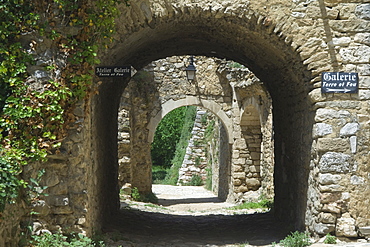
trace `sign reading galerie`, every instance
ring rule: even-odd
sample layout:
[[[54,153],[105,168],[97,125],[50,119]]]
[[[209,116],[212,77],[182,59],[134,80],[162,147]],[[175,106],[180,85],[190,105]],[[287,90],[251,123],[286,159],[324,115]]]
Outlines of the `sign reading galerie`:
[[[322,82],[321,89],[322,93],[357,93],[358,91],[358,73],[333,72],[323,72],[322,75]]]
[[[95,70],[95,74],[100,77],[130,77],[131,75],[131,66],[106,66],[102,67],[96,67]]]

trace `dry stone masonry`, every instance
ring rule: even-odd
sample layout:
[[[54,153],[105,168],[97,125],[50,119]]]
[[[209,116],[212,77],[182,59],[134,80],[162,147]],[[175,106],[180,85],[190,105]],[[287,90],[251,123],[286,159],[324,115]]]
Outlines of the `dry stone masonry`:
[[[118,159],[120,163],[119,176],[120,184],[131,183],[145,193],[149,191],[142,188],[149,188],[151,183],[150,176],[134,176],[133,170],[136,166],[131,162],[122,164],[122,160],[130,160],[134,157],[143,157],[142,149],[139,150],[140,154],[130,153],[126,154],[128,149],[133,150],[121,144],[124,136],[129,137],[140,131],[142,136],[146,136],[151,143],[157,125],[163,116],[170,111],[178,107],[188,105],[195,105],[202,106],[203,110],[198,111],[192,134],[182,166],[179,172],[179,184],[186,184],[190,182],[193,176],[199,176],[205,181],[207,176],[207,168],[212,170],[213,191],[222,198],[232,201],[243,201],[244,196],[248,197],[250,191],[255,191],[269,198],[273,198],[273,160],[268,154],[274,153],[271,141],[272,122],[271,109],[271,101],[264,89],[260,86],[260,82],[249,70],[237,63],[218,59],[199,57],[195,58],[197,69],[197,79],[194,85],[184,80],[185,57],[171,57],[151,63],[144,71],[139,71],[137,75],[129,85],[121,99],[119,116],[134,112],[137,123],[145,123],[150,119],[147,128],[138,128],[138,124],[131,120],[131,133],[127,133],[123,127],[128,118],[119,118],[119,130],[118,134],[119,144]],[[202,118],[208,118],[206,114],[207,109],[215,115],[215,136],[226,135],[223,139],[228,140],[226,145],[219,141],[220,137],[216,137],[216,144],[206,143],[204,139],[206,125],[202,123]],[[143,107],[139,110],[126,102],[136,102],[136,97],[155,99],[146,104],[146,114]],[[141,158],[140,170],[151,170],[151,164],[149,160],[145,165]],[[148,88],[148,82],[143,82],[144,79],[153,79],[158,88]],[[142,95],[138,95],[131,91],[140,92],[139,84],[147,86]],[[124,139],[127,144],[136,145],[132,140]],[[218,128],[225,128],[228,135],[221,130],[216,134]],[[132,173],[124,181],[120,180],[126,175]],[[264,173],[261,172],[261,164],[265,165]],[[261,118],[264,122],[262,127],[260,123]],[[224,86],[228,91],[220,90]],[[125,96],[130,94],[133,100]],[[266,149],[263,156],[261,149]],[[230,94],[226,97],[225,92]],[[153,92],[149,96],[148,92]]]
[[[47,163],[31,165],[25,168],[24,178],[35,177],[41,168],[46,171],[41,184],[48,186],[48,195],[30,206],[38,215],[29,216],[30,208],[22,202],[7,207],[0,222],[0,246],[16,246],[21,226],[32,224],[35,232],[60,230],[81,232],[91,235],[102,228],[106,219],[112,218],[119,208],[118,147],[127,146],[120,154],[120,166],[130,167],[130,171],[120,174],[120,181],[131,180],[132,185],[150,192],[150,143],[159,120],[170,110],[185,105],[202,106],[215,114],[222,123],[220,133],[219,178],[218,197],[242,201],[250,191],[257,190],[266,195],[274,195],[276,218],[289,220],[294,229],[307,230],[317,237],[330,233],[346,237],[364,237],[370,225],[370,167],[369,163],[370,145],[370,3],[365,0],[237,0],[233,1],[215,0],[134,0],[130,7],[120,6],[121,14],[117,21],[117,33],[109,48],[100,52],[101,66],[131,65],[140,72],[129,82],[129,78],[93,78],[92,92],[97,91],[78,104],[71,115],[75,121],[66,130],[69,136],[64,140],[60,155],[52,156]],[[30,76],[30,87],[37,89],[42,87],[42,80],[47,79],[47,60],[56,59],[63,68],[68,58],[55,52],[57,43],[33,33],[22,37],[22,44],[35,46],[36,65],[26,68]],[[208,78],[197,77],[197,86],[186,81],[182,68],[187,65],[187,58],[179,59],[174,55],[192,55],[232,60],[244,65],[253,72],[262,84],[242,73],[222,69],[223,63],[213,65],[205,59],[196,59],[197,74],[208,73]],[[358,94],[321,93],[321,72],[340,72],[358,72],[359,80]],[[125,90],[130,93],[124,97],[131,108],[127,113],[118,113],[121,97]],[[123,122],[119,129],[129,134],[118,137],[118,115]],[[64,27],[68,35],[75,35],[78,30],[71,27]],[[160,60],[168,56],[170,61]],[[142,70],[149,64],[150,70]]]

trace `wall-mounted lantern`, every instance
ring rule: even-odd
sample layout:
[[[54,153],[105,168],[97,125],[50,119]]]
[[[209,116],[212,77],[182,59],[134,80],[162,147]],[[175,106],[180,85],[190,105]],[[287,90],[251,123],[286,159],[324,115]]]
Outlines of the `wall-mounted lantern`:
[[[185,68],[187,79],[191,82],[195,79],[196,71],[196,69],[194,65],[194,59],[192,55],[190,58],[190,63],[186,69]]]

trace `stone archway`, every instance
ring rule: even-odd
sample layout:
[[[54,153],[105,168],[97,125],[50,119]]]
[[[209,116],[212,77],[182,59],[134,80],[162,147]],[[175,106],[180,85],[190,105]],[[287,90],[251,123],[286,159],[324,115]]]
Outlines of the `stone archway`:
[[[209,100],[200,99],[199,97],[191,96],[187,96],[183,99],[174,101],[172,100],[168,101],[162,105],[162,109],[152,118],[150,120],[147,128],[149,129],[148,140],[150,142],[152,142],[154,137],[154,132],[160,121],[166,114],[175,109],[183,106],[187,106],[191,105],[196,106],[200,106],[210,111],[216,115],[220,119],[224,126],[226,130],[228,143],[231,144],[233,143],[233,139],[232,122],[230,118],[225,113],[220,105],[213,101]]]
[[[138,70],[151,61],[168,55],[185,54],[206,55],[230,58],[248,67],[264,82],[271,95],[274,107],[275,155],[275,203],[277,215],[288,218],[295,222],[298,228],[303,228],[306,206],[310,152],[311,139],[299,134],[304,129],[308,134],[312,128],[313,120],[308,93],[312,86],[309,82],[311,75],[302,62],[298,52],[292,47],[290,36],[293,30],[284,25],[284,20],[278,19],[282,22],[275,27],[274,21],[259,14],[247,6],[241,7],[237,4],[233,5],[231,13],[243,12],[242,17],[235,14],[215,12],[199,5],[187,5],[180,11],[168,12],[163,18],[156,8],[148,10],[153,12],[149,23],[145,12],[140,11],[148,6],[143,2],[122,16],[122,26],[120,42],[114,45],[107,56],[106,62],[111,65],[118,64],[131,64]],[[103,107],[93,111],[106,123],[114,121],[107,115],[116,112],[119,95],[126,84],[112,81],[101,85],[99,94],[96,98]],[[126,18],[130,19],[137,13],[135,17],[151,24],[135,26],[139,22],[133,21],[135,28],[126,29]],[[107,141],[111,142],[115,137],[106,135],[105,130],[97,129],[98,135],[106,137]],[[107,196],[104,201],[114,205],[115,198]],[[101,159],[108,159],[106,152],[102,152]],[[106,107],[116,101],[114,109]],[[203,13],[208,13],[209,18],[204,18]],[[109,178],[99,178],[104,181]],[[292,126],[287,130],[286,126]],[[114,159],[109,162],[115,163]]]
[[[250,68],[264,84],[271,97],[274,122],[274,171],[275,211],[277,217],[290,220],[295,229],[308,229],[318,237],[334,232],[340,236],[358,236],[357,229],[370,225],[370,197],[368,156],[369,152],[369,103],[370,99],[369,70],[369,21],[368,3],[333,1],[240,0],[236,1],[213,0],[211,5],[208,1],[194,0],[133,0],[130,7],[119,6],[123,13],[117,20],[117,33],[109,49],[99,52],[102,66],[131,64],[139,71],[153,60],[175,55],[199,55],[233,60]],[[129,78],[95,78],[93,84],[94,94],[90,94],[84,102],[78,102],[72,114],[77,121],[65,131],[69,132],[62,145],[62,154],[49,157],[49,162],[41,165],[46,168],[46,179],[50,196],[37,208],[43,212],[37,217],[50,229],[74,229],[91,235],[96,230],[101,229],[106,219],[114,215],[119,209],[117,174],[117,117],[120,96],[129,83]],[[357,94],[326,94],[321,92],[321,72],[336,71],[358,72],[359,76],[359,89]],[[59,49],[50,46],[52,42],[40,40],[42,54],[38,54],[38,61],[42,61]],[[220,90],[229,96],[237,89],[225,86]],[[59,54],[55,56],[62,63],[67,59]],[[234,145],[245,145],[241,142],[237,142],[234,134]],[[73,25],[73,33],[79,28]],[[12,235],[6,231],[1,235]],[[27,69],[34,71],[31,64]],[[38,163],[32,169],[38,169]]]
[[[250,68],[264,84],[271,97],[274,123],[274,171],[275,211],[277,217],[291,220],[295,229],[308,229],[318,235],[340,230],[342,222],[351,222],[351,229],[370,224],[368,207],[357,201],[365,202],[369,198],[367,154],[369,148],[365,145],[369,140],[368,117],[369,86],[367,82],[368,72],[368,42],[366,34],[369,29],[367,5],[356,3],[345,3],[334,1],[327,3],[320,1],[296,1],[292,2],[276,1],[261,2],[256,0],[227,2],[220,0],[213,1],[211,7],[206,1],[148,0],[133,1],[128,8],[122,6],[122,15],[117,21],[117,34],[109,49],[100,57],[103,65],[118,65],[129,64],[140,70],[151,61],[174,55],[199,55],[233,60]],[[88,99],[85,105],[75,111],[83,120],[82,128],[75,129],[80,134],[72,135],[65,140],[66,151],[74,154],[61,161],[76,175],[65,183],[69,184],[74,177],[80,177],[78,190],[65,190],[62,198],[70,201],[68,224],[61,220],[63,227],[79,222],[77,228],[85,229],[90,233],[95,229],[100,229],[105,219],[115,214],[119,207],[117,179],[117,115],[120,96],[130,80],[122,78],[114,79],[104,78],[97,90],[98,94]],[[321,71],[346,70],[359,73],[362,77],[358,95],[333,95],[320,93]],[[238,89],[223,85],[222,90],[227,98]],[[53,200],[53,208],[58,205],[59,195],[54,195]],[[234,136],[234,145],[246,146]],[[82,209],[77,205],[88,205],[89,210]],[[147,136],[137,135],[138,139],[147,140]],[[80,145],[88,152],[78,152]],[[340,167],[337,169],[328,169],[331,165]],[[336,163],[341,160],[345,167]],[[351,236],[357,234],[353,229]]]

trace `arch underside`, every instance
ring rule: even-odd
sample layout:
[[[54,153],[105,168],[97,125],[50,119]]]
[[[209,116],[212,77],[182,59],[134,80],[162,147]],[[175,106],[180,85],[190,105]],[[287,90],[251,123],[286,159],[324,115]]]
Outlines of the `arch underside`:
[[[154,60],[174,55],[198,55],[218,57],[236,61],[248,67],[260,80],[264,82],[272,98],[273,105],[275,156],[275,210],[278,217],[290,219],[294,222],[297,228],[303,228],[306,203],[308,172],[310,157],[310,137],[300,135],[300,129],[312,129],[313,118],[307,97],[310,87],[309,82],[310,74],[305,68],[296,52],[286,43],[282,34],[278,35],[272,31],[271,27],[260,24],[256,17],[252,16],[247,20],[236,16],[226,16],[222,18],[203,18],[201,14],[188,17],[174,15],[172,20],[165,20],[157,19],[155,25],[138,28],[135,32],[127,33],[123,29],[120,38],[102,60],[105,65],[115,65],[130,64],[138,70]],[[117,210],[117,202],[118,186],[114,185],[117,167],[117,114],[120,97],[129,80],[106,79],[99,89],[99,95],[95,96],[95,104],[93,125],[99,138],[96,142],[96,146],[100,151],[98,155],[98,166],[101,171],[98,180],[106,198],[100,198],[102,204],[114,205],[105,209],[102,214],[106,215]]]
[[[154,135],[156,128],[161,120],[166,114],[175,109],[184,106],[188,106],[192,105],[195,106],[199,106],[209,110],[219,118],[223,124],[226,130],[227,135],[229,144],[233,144],[233,139],[232,124],[231,120],[222,109],[220,105],[210,100],[200,99],[194,96],[187,96],[183,99],[174,101],[172,100],[168,101],[162,105],[162,109],[157,113],[155,117],[151,119],[148,125],[149,132],[148,139],[149,143],[153,142]]]

